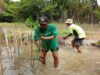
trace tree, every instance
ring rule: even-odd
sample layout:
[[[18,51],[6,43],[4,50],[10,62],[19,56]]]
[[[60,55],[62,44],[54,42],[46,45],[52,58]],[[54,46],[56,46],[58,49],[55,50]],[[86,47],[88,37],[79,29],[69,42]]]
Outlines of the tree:
[[[8,0],[4,0],[5,3],[6,13],[13,15],[16,19],[23,20],[25,21],[27,18],[31,16],[34,20],[38,19],[36,18],[41,16],[44,15],[48,16],[51,20],[55,20],[55,16],[58,20],[59,18],[63,18],[63,20],[64,20],[68,18],[72,18],[76,21],[78,22],[82,21],[80,22],[86,22],[87,20],[87,23],[93,22],[94,18],[98,18],[93,16],[97,16],[98,13],[96,12],[100,9],[96,9],[98,8],[96,5],[94,10],[94,1],[92,0],[21,0],[21,1],[17,3],[15,2],[16,3],[11,2]]]
[[[4,10],[2,9],[6,8],[4,6],[4,1],[2,0],[0,0],[0,9]]]

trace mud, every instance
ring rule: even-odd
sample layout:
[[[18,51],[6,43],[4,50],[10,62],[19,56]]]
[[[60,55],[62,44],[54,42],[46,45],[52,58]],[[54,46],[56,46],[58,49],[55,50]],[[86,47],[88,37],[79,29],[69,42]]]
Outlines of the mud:
[[[46,65],[42,65],[38,60],[39,59],[35,59],[34,64],[31,65],[31,59],[28,59],[29,58],[28,56],[30,55],[26,55],[26,54],[22,57],[18,58],[17,59],[17,55],[19,57],[15,52],[15,55],[16,57],[12,54],[12,58],[8,58],[7,48],[5,47],[2,48],[2,55],[3,59],[2,57],[3,67],[3,74],[6,75],[100,75],[100,48],[94,47],[93,48],[90,44],[90,41],[85,40],[84,44],[86,45],[82,46],[82,52],[83,53],[79,54],[71,48],[70,43],[71,42],[67,43],[69,42],[67,41],[65,46],[60,46],[59,55],[59,59],[60,61],[58,69],[54,69],[53,66],[53,60],[51,52],[48,53],[47,57],[47,61]],[[17,63],[16,61],[17,64],[14,63],[14,60],[16,59]],[[12,47],[12,53],[13,51],[14,50]],[[94,40],[93,42],[95,42]],[[25,58],[22,58],[24,57],[25,57]],[[26,56],[27,58],[26,60],[26,58]],[[27,54],[27,51],[26,52]]]
[[[47,59],[46,65],[42,65],[39,61],[38,59],[39,55],[37,50],[36,52],[36,49],[32,48],[31,43],[28,43],[24,45],[21,41],[20,43],[20,46],[18,46],[18,42],[16,45],[16,39],[15,42],[11,44],[10,42],[10,46],[9,48],[4,44],[5,45],[1,45],[3,43],[5,43],[5,41],[2,42],[0,41],[0,52],[2,57],[0,63],[1,64],[2,62],[3,67],[2,71],[3,75],[100,75],[100,48],[92,46],[91,47],[91,43],[94,43],[100,40],[100,33],[99,31],[97,32],[87,32],[87,37],[84,41],[83,45],[81,49],[82,49],[82,53],[80,54],[79,55],[76,51],[75,52],[71,46],[71,39],[66,40],[65,44],[60,46],[59,55],[59,67],[56,69],[53,68],[53,60],[51,52],[49,52],[46,59]],[[15,30],[14,30],[12,31],[17,31]],[[15,29],[14,27],[13,29]],[[23,27],[22,28],[23,30]]]

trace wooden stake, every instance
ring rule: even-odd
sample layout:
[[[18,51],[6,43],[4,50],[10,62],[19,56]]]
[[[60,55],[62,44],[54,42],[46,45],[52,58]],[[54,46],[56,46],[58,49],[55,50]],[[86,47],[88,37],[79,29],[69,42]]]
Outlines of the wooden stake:
[[[21,69],[20,71],[21,66],[21,62],[20,51],[20,41],[19,37],[17,42],[18,48],[18,56],[19,60],[18,65],[19,74],[18,75],[22,74],[21,73]]]
[[[32,37],[33,39],[32,33],[31,31],[31,39],[30,37],[31,41],[31,63],[32,69],[34,64],[33,57],[33,50],[32,52],[33,48],[33,42]]]
[[[9,40],[7,30],[8,29],[4,28],[4,32],[5,40],[6,43],[8,56],[8,57],[10,61],[10,56],[11,58],[10,53]]]
[[[1,56],[2,50],[0,48],[0,75],[3,75],[3,69],[2,58],[2,54]]]

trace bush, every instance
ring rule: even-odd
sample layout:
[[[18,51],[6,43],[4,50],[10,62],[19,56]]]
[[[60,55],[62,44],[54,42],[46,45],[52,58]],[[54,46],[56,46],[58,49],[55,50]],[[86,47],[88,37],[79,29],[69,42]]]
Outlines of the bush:
[[[94,12],[94,14],[99,21],[100,19],[100,7],[99,9],[95,9]]]
[[[39,26],[39,25],[38,21],[33,21],[33,18],[32,17],[28,17],[26,20],[26,22],[25,22],[28,27],[31,28],[35,29],[35,28]]]
[[[14,18],[11,14],[5,13],[1,13],[0,16],[0,22],[14,22]]]
[[[100,45],[100,39],[97,43],[97,45]]]

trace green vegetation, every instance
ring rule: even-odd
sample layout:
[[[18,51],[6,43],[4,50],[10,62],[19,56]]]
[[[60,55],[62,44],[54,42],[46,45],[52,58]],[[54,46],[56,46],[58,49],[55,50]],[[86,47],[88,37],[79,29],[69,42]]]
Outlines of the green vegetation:
[[[30,27],[28,28],[32,28],[35,29],[38,25],[39,27],[39,25],[38,21],[33,21],[33,18],[31,17],[29,17],[27,18],[25,24],[26,22],[26,26]]]
[[[100,20],[100,8],[99,8],[95,10],[94,11],[95,17]]]
[[[41,16],[41,15],[45,15],[49,17],[52,20],[59,21],[59,20],[63,21],[67,18],[72,18],[77,22],[85,23],[98,22],[100,19],[100,6],[99,8],[96,4],[94,5],[92,4],[96,3],[92,0],[82,0],[84,1],[80,0],[22,0],[19,2],[12,2],[9,0],[4,0],[4,2],[2,2],[2,6],[4,5],[5,12],[1,14],[0,15],[1,19],[0,17],[0,22],[1,21],[5,22],[4,21],[12,22],[16,21],[25,22],[27,18],[31,17],[34,21],[38,19],[37,18]],[[8,17],[8,19],[5,19],[5,17]],[[2,19],[4,20],[1,20]]]
[[[98,45],[100,46],[100,41],[98,41],[97,44]]]

